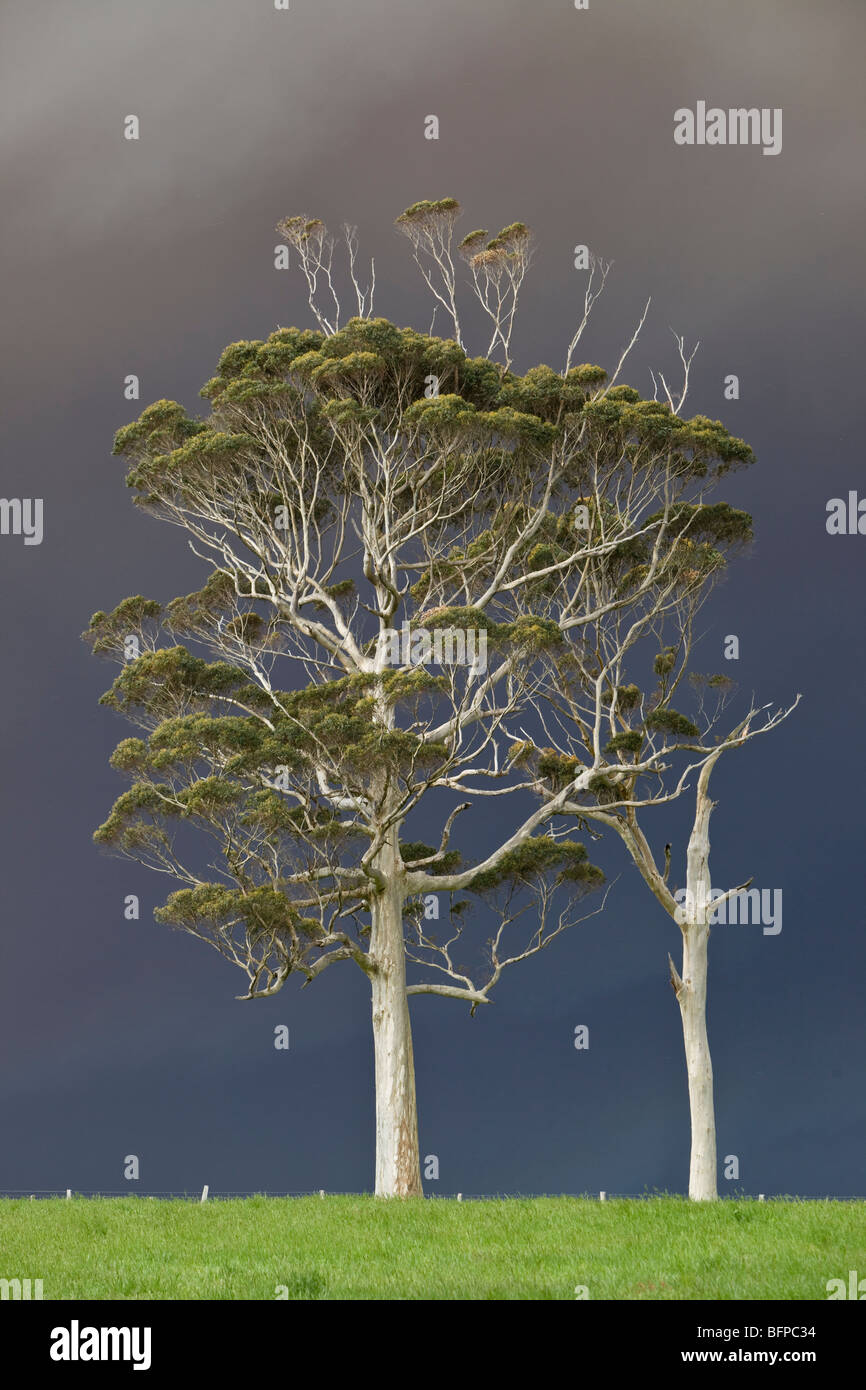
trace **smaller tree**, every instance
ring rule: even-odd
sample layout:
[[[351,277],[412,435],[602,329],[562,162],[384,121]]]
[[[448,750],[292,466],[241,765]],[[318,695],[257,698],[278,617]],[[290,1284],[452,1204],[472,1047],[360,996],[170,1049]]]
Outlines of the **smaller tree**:
[[[671,978],[682,1016],[691,1117],[690,1197],[701,1201],[717,1197],[716,1138],[712,1067],[706,1023],[708,943],[712,914],[749,888],[748,882],[714,898],[711,892],[709,823],[714,804],[708,795],[711,775],[721,755],[778,726],[799,703],[776,711],[751,705],[745,717],[724,732],[724,713],[735,687],[723,674],[704,676],[691,668],[696,615],[730,560],[752,537],[751,517],[723,503],[700,502],[673,507],[673,539],[638,601],[623,609],[613,599],[644,582],[653,546],[641,538],[590,559],[588,566],[599,616],[577,628],[560,603],[559,612],[567,643],[566,653],[552,646],[547,653],[548,680],[540,706],[547,746],[524,745],[521,756],[536,774],[536,789],[545,801],[554,798],[587,764],[597,768],[591,782],[569,796],[563,809],[586,831],[599,824],[618,835],[648,887],[682,932],[682,966],[678,971],[669,955]],[[663,867],[655,859],[643,824],[647,811],[679,799],[697,773],[694,819],[685,853],[685,888],[679,893],[669,885],[673,846],[666,845]],[[541,607],[546,616],[557,597],[555,587]],[[592,527],[599,526],[598,509],[592,506]]]
[[[618,701],[614,717],[617,728],[606,749],[617,760],[601,775],[592,792],[569,800],[565,809],[582,825],[600,824],[616,832],[650,891],[677,925],[682,939],[682,962],[679,971],[668,955],[671,980],[681,1013],[689,1096],[691,1139],[688,1194],[693,1201],[717,1198],[716,1128],[712,1064],[707,1028],[708,944],[713,913],[748,890],[751,879],[719,895],[711,889],[709,822],[715,804],[709,797],[709,780],[721,755],[778,726],[799,702],[771,713],[751,707],[746,718],[714,744],[713,735],[718,719],[702,721],[702,728],[661,701],[651,707],[633,686],[628,692],[635,700],[630,716]],[[693,822],[685,851],[685,885],[681,891],[669,884],[673,845],[665,845],[663,866],[656,861],[643,822],[648,810],[678,798],[687,787],[686,776],[697,773]],[[673,755],[686,755],[691,761],[670,783],[665,777]],[[639,779],[628,770],[638,750],[642,762],[651,766]],[[651,751],[646,742],[654,742],[662,732],[677,741]],[[618,807],[604,805],[609,796],[621,800]],[[552,764],[548,752],[542,772]],[[629,788],[629,797],[623,800],[623,784]]]

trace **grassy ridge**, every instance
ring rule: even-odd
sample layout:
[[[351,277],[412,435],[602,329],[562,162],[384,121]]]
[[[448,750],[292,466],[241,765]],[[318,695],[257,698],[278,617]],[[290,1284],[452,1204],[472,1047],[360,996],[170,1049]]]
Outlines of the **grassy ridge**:
[[[587,1286],[589,1299],[826,1299],[826,1281],[856,1269],[866,1277],[866,1203],[725,1201],[700,1207],[678,1198],[597,1201],[567,1198],[511,1199],[478,1202],[445,1200],[378,1202],[370,1197],[255,1198],[205,1203],[120,1198],[0,1202],[0,1278],[43,1278],[44,1299],[274,1299],[283,1285],[290,1299],[574,1299],[576,1285]]]

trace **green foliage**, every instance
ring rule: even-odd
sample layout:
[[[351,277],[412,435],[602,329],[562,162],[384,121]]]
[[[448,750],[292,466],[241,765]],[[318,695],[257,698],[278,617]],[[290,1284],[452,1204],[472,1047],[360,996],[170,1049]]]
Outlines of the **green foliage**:
[[[511,744],[508,750],[508,757],[510,762],[517,766],[526,764],[533,755],[538,751],[533,743],[527,740],[521,740]]]
[[[616,694],[617,698],[617,706],[620,711],[624,713],[629,712],[634,709],[639,705],[642,698],[641,690],[633,683],[631,684],[617,686]]]
[[[624,385],[616,385],[610,388],[607,393],[607,399],[617,401],[622,401],[634,404],[640,402],[641,398],[640,393],[632,387]]]
[[[515,410],[508,404],[496,410],[478,414],[479,424],[492,433],[496,438],[532,444],[541,449],[551,445],[557,437],[557,430],[553,425],[527,412]]]
[[[653,664],[654,672],[658,675],[663,676],[667,674],[674,668],[677,658],[676,648],[672,647],[666,647],[655,658]]]
[[[139,738],[128,738],[120,743],[109,760],[111,766],[118,770],[136,773],[143,771],[148,766],[148,751],[147,744]]]
[[[628,752],[636,755],[640,753],[645,738],[639,731],[629,730],[614,735],[603,750],[606,755],[618,752]]]
[[[109,615],[100,610],[93,615],[88,628],[82,636],[91,646],[95,654],[115,653],[123,648],[124,639],[133,634],[141,635],[148,626],[158,621],[162,613],[162,606],[157,602],[139,595],[123,600]]]
[[[513,403],[505,397],[508,385],[512,378],[495,363],[483,357],[471,358],[463,358],[459,363],[457,379],[461,396],[482,411],[489,411],[498,403],[508,404]],[[439,376],[444,375],[445,365],[439,370]]]
[[[459,202],[453,198],[444,198],[437,200],[421,200],[409,206],[396,220],[396,225],[400,227],[417,224],[446,215],[450,218],[457,215],[461,211]]]
[[[520,615],[513,623],[497,625],[494,634],[494,644],[515,646],[526,655],[532,654],[558,647],[562,642],[561,630],[555,621],[531,614]]]
[[[93,839],[96,844],[135,856],[139,853],[167,843],[166,835],[147,818],[158,814],[163,808],[163,789],[143,781],[134,783],[129,790],[118,797],[106,821],[94,832]]]
[[[564,412],[575,414],[582,410],[587,398],[587,382],[578,378],[571,371],[565,379],[550,367],[543,364],[529,369],[522,377],[509,374],[502,380],[501,395],[503,403],[525,413],[534,415],[548,422],[557,422]]]
[[[473,628],[486,631],[490,636],[498,631],[497,625],[484,610],[463,606],[442,606],[435,609],[424,612],[415,619],[414,626],[420,628],[437,628],[456,627],[466,629]]]
[[[207,628],[226,613],[235,602],[235,586],[231,576],[221,571],[213,571],[202,588],[188,595],[174,599],[166,609],[168,627],[174,632],[180,634],[191,632],[198,628]]]
[[[488,235],[487,229],[478,229],[464,236],[458,246],[458,251],[463,253],[468,257],[481,249]]]
[[[332,356],[326,357],[320,365],[314,368],[310,374],[312,381],[319,385],[326,383],[332,386],[354,382],[362,382],[368,376],[378,377],[385,372],[385,359],[375,352],[354,351],[338,357]]]
[[[248,679],[241,670],[224,662],[211,663],[193,656],[182,645],[145,652],[126,665],[109,690],[101,698],[100,702],[122,712],[142,707],[159,714],[174,713],[179,704],[206,704],[215,697],[229,693]]]
[[[604,882],[604,873],[589,862],[585,846],[572,840],[558,840],[546,834],[532,838],[517,846],[502,857],[494,868],[478,872],[467,886],[469,891],[486,892],[507,884],[514,886],[523,883],[530,883],[547,873],[556,870],[555,882],[582,886],[588,891]]]
[[[667,403],[634,399],[631,392],[619,393],[614,389],[604,395],[589,399],[583,409],[583,417],[590,428],[594,442],[611,450],[615,443],[636,458],[647,455],[668,453],[680,472],[695,478],[720,477],[736,466],[749,466],[754,460],[753,451],[741,440],[731,435],[720,422],[699,415],[687,420],[674,414]],[[574,369],[582,377],[588,373],[592,382],[597,369],[581,367]]]
[[[326,402],[322,411],[323,417],[339,430],[346,431],[353,427],[362,430],[375,422],[379,413],[378,408],[371,406],[364,407],[356,401],[348,398],[338,398]],[[317,375],[317,380],[321,383],[321,377]],[[324,364],[325,368],[330,364]]]
[[[542,363],[520,376],[484,358],[469,358],[458,344],[378,319],[353,318],[336,334],[281,328],[264,341],[246,340],[230,345],[220,357],[216,374],[202,391],[214,408],[210,420],[191,420],[177,403],[164,400],[146,408],[138,420],[117,433],[114,451],[130,459],[128,482],[141,506],[154,507],[167,492],[179,505],[211,491],[225,497],[240,487],[258,517],[263,538],[273,529],[273,509],[284,500],[280,485],[248,494],[250,472],[264,480],[274,465],[250,421],[261,418],[289,459],[303,446],[329,462],[317,491],[316,516],[323,521],[356,488],[357,447],[374,430],[397,428],[405,433],[407,453],[442,450],[442,461],[427,473],[428,496],[470,467],[480,489],[474,509],[496,514],[495,546],[507,526],[519,523],[510,495],[544,476],[548,458],[577,414],[585,420],[586,448],[570,458],[563,482],[577,488],[586,478],[586,458],[647,466],[653,457],[667,458],[682,475],[703,478],[752,459],[751,450],[706,416],[682,421],[664,403],[641,400],[634,388],[617,385],[601,398],[596,394],[607,378],[602,368],[582,363],[564,376]],[[687,538],[673,548],[658,572],[658,582],[698,583],[721,566],[725,550],[751,537],[749,516],[721,504],[688,508],[684,502],[673,510],[671,523],[687,523]],[[645,538],[624,543],[609,559],[622,597],[645,580],[651,547]],[[404,215],[407,223],[454,214],[459,207],[453,199],[414,204]],[[529,235],[524,223],[514,223],[493,239],[502,254]],[[555,536],[563,559],[574,551],[575,532],[564,515]],[[613,523],[592,497],[590,541]],[[433,570],[414,581],[420,599],[435,579]],[[427,398],[424,387],[431,373],[440,381],[440,395]],[[537,585],[539,595],[556,591],[557,575]],[[553,537],[537,535],[537,544],[551,543]],[[515,555],[515,566],[527,563],[525,555]]]
[[[251,888],[243,891],[214,884],[205,884],[195,888],[176,891],[169,896],[165,904],[154,911],[155,921],[182,927],[199,927],[205,925],[222,928],[234,923],[243,922],[252,940],[261,935],[272,935],[291,938],[295,932],[312,938],[323,933],[322,925],[315,919],[302,917],[292,906],[284,893],[269,887]]]
[[[590,364],[581,364],[570,369],[565,378],[567,382],[594,389],[602,385],[607,378],[607,373],[603,368]]]
[[[551,748],[544,748],[540,753],[537,764],[537,771],[539,776],[549,780],[554,791],[558,791],[571,783],[583,767],[578,757],[561,754]]]
[[[503,228],[488,244],[487,251],[502,251],[511,252],[515,247],[528,240],[531,236],[530,230],[523,222],[515,222]]]
[[[464,430],[471,425],[475,425],[477,413],[475,406],[467,402],[457,393],[449,393],[433,397],[419,399],[407,408],[403,415],[404,428],[416,426],[427,434],[440,435],[444,432],[454,433],[455,427]]]
[[[458,850],[448,850],[440,852],[423,842],[400,842],[400,852],[403,863],[410,868],[420,860],[433,859],[433,862],[424,865],[424,871],[432,875],[441,875],[456,872],[462,864],[462,853]]]
[[[436,676],[422,667],[416,667],[409,671],[393,670],[386,673],[382,679],[382,686],[387,703],[393,706],[399,701],[410,701],[420,696],[448,691],[448,678],[444,676]]]
[[[699,733],[698,727],[684,715],[674,710],[666,708],[658,708],[649,714],[645,721],[645,727],[650,730],[677,736],[697,737]]]
[[[749,543],[753,538],[752,519],[750,515],[723,502],[711,504],[692,504],[681,502],[670,507],[668,517],[670,529],[678,533],[682,532],[694,544],[702,543],[713,548],[724,546],[731,548]],[[664,513],[658,510],[647,518],[647,524],[662,520]]]
[[[208,429],[206,422],[188,417],[185,409],[176,402],[163,399],[145,408],[138,420],[119,430],[114,436],[113,454],[132,458],[169,452]]]

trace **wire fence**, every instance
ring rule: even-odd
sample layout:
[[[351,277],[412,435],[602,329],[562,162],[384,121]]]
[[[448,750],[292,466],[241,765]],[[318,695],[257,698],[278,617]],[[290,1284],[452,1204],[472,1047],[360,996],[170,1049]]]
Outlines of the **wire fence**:
[[[371,1191],[282,1190],[258,1189],[253,1190],[211,1189],[207,1186],[202,1189],[136,1191],[128,1189],[106,1190],[60,1188],[42,1189],[0,1189],[0,1199],[17,1200],[134,1198],[140,1200],[170,1200],[196,1202],[247,1199],[260,1197],[283,1199],[342,1197],[357,1198],[373,1198]],[[601,1191],[597,1193],[583,1192],[536,1193],[524,1192],[473,1193],[469,1192],[425,1193],[424,1200],[452,1200],[482,1202],[537,1200],[645,1201],[664,1199],[687,1200],[687,1194],[680,1192],[658,1191],[631,1193]],[[720,1194],[719,1201],[788,1202],[866,1202],[865,1195],[811,1194],[757,1194],[737,1192]]]

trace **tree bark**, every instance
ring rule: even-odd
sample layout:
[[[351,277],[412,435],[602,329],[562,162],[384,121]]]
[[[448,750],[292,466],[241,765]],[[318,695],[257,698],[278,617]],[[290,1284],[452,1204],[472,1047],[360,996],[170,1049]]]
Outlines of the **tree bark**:
[[[681,978],[674,975],[674,984],[682,1016],[690,1103],[691,1143],[689,1194],[691,1200],[713,1200],[717,1198],[717,1168],[713,1076],[706,1023],[708,943],[712,910],[709,862],[710,851],[709,824],[714,804],[708,796],[708,782],[720,750],[702,767],[697,786],[695,816],[687,850],[686,912],[683,925],[683,965]]]
[[[690,923],[683,926],[683,964],[681,977],[675,977],[674,982],[682,1018],[690,1105],[691,1141],[689,1184],[689,1198],[696,1201],[717,1199],[717,1160],[712,1065],[706,1024],[707,964],[709,928],[705,923]]]
[[[418,1141],[414,1059],[406,984],[403,924],[404,891],[396,838],[376,863],[385,880],[382,890],[373,897],[370,951],[373,963],[371,976],[375,1071],[376,1113],[376,1155],[375,1194],[381,1197],[422,1196]]]

